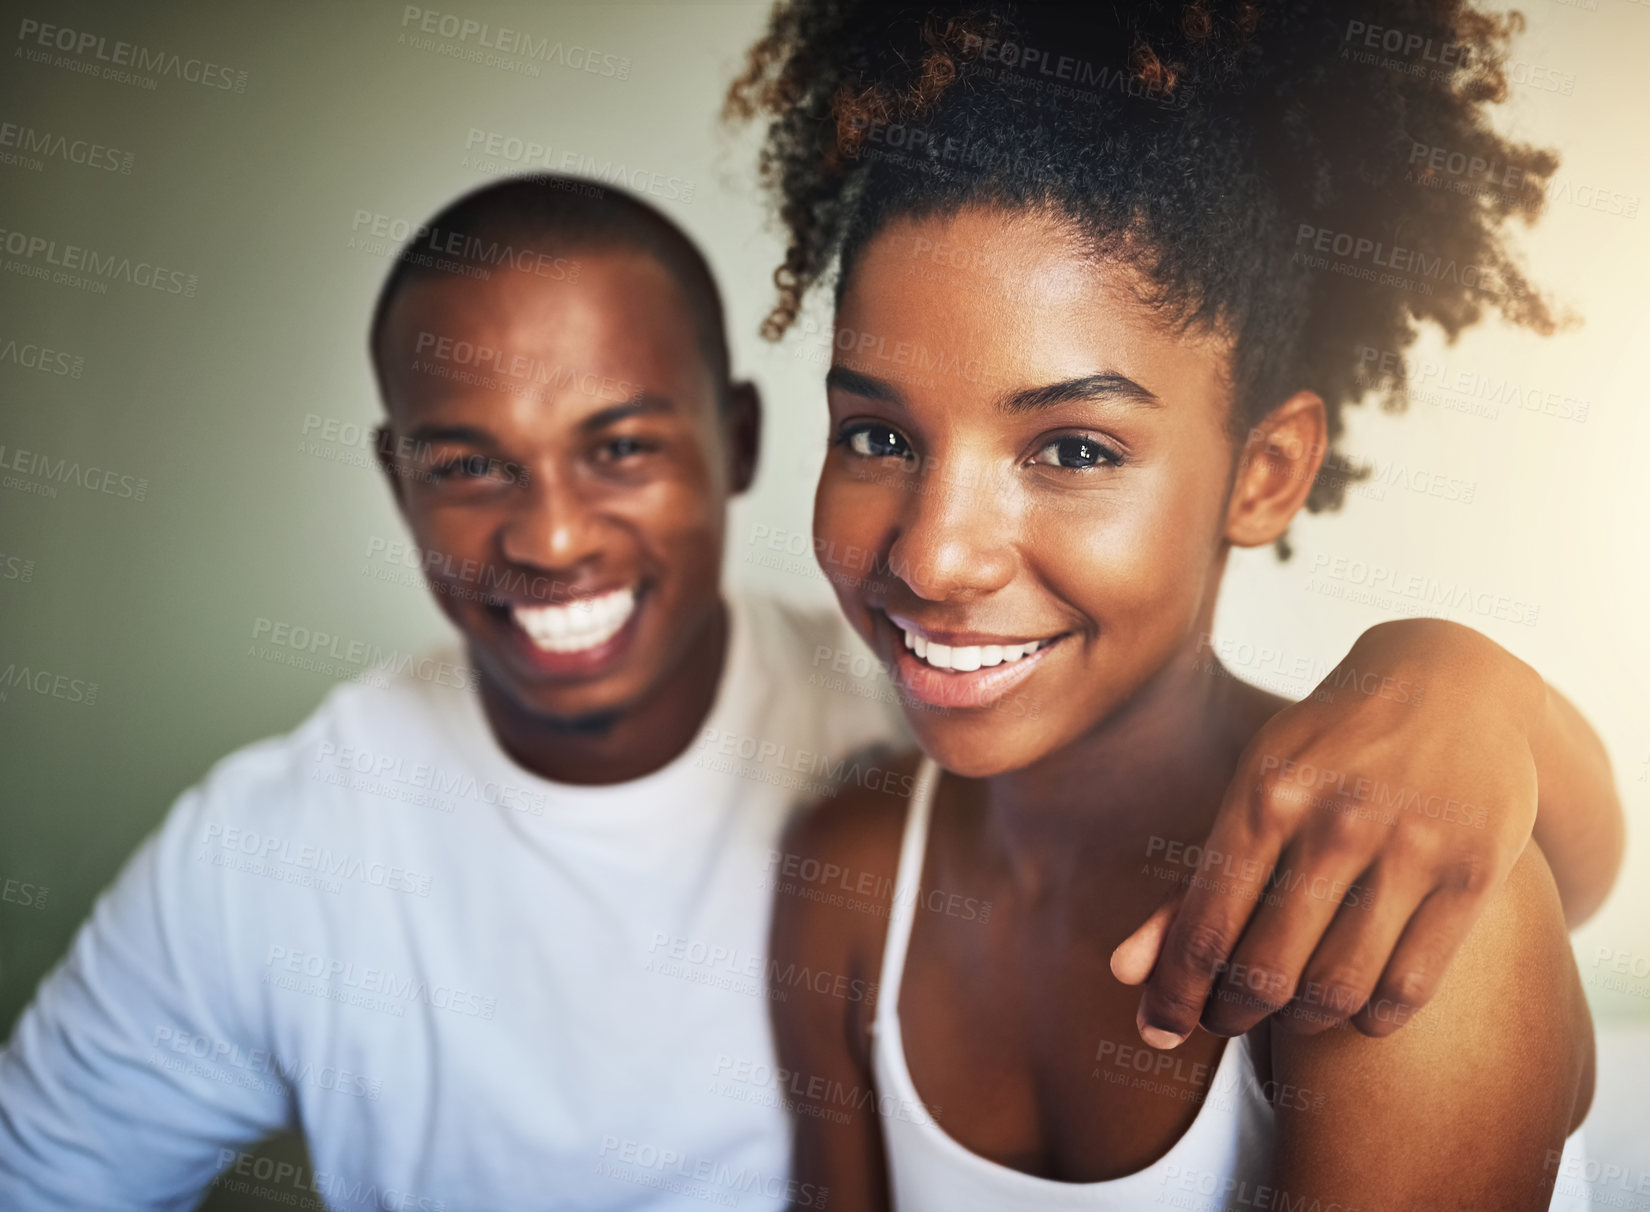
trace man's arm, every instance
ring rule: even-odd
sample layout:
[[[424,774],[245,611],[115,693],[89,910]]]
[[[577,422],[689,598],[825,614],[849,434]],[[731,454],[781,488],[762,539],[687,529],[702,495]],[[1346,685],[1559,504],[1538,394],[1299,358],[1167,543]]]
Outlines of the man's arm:
[[[1276,712],[1256,733],[1241,759],[1204,851],[1204,868],[1186,896],[1163,907],[1117,949],[1113,972],[1129,983],[1149,981],[1142,1000],[1143,1037],[1155,1047],[1173,1047],[1198,1023],[1219,1034],[1239,1034],[1287,1006],[1289,1026],[1312,1033],[1350,1018],[1369,1034],[1388,1034],[1431,997],[1462,939],[1532,837],[1551,841],[1554,878],[1571,925],[1585,919],[1606,896],[1620,866],[1625,832],[1603,747],[1582,717],[1529,666],[1471,628],[1441,620],[1413,619],[1371,627],[1309,697]]]
[[[140,847],[81,928],[66,959],[46,978],[0,1055],[0,1207],[16,1212],[74,1209],[192,1209],[223,1163],[222,1154],[288,1124],[291,1095],[246,1012],[258,991],[233,989],[231,948],[226,933],[237,919],[227,898],[246,877],[231,880],[199,854],[210,817],[211,784],[181,796],[158,831]]]

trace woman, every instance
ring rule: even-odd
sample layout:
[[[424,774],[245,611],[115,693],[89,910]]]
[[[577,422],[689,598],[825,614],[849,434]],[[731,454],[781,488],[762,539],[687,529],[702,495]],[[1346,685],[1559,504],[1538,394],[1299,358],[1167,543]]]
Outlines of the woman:
[[[1543,1208],[1592,1095],[1592,1032],[1544,850],[1528,845],[1473,921],[1454,894],[1482,893],[1492,873],[1468,861],[1420,909],[1405,856],[1367,857],[1427,813],[1437,847],[1484,824],[1482,805],[1499,797],[1328,780],[1254,740],[1286,701],[1210,671],[1206,642],[1229,549],[1283,542],[1299,508],[1334,507],[1357,472],[1329,450],[1361,388],[1358,349],[1402,351],[1424,320],[1454,335],[1489,308],[1540,332],[1555,322],[1501,245],[1500,226],[1535,197],[1458,188],[1413,149],[1440,147],[1544,177],[1556,161],[1496,136],[1483,110],[1506,91],[1501,66],[1513,24],[1454,5],[1053,6],[782,4],[730,106],[773,116],[762,163],[791,239],[768,335],[785,331],[809,287],[839,265],[828,397],[832,439],[816,498],[816,547],[848,618],[898,674],[923,752],[909,804],[868,793],[827,802],[795,830],[791,850],[880,892],[870,913],[817,897],[777,897],[773,961],[881,985],[874,1006],[836,996],[828,979],[775,999],[776,1027],[792,1090],[828,1090],[882,1115],[824,1114],[799,1094],[795,1177],[847,1208],[1186,1207]],[[1193,871],[1194,896],[1292,900],[1319,923],[1308,967],[1276,937],[1281,914],[1256,913],[1236,951],[1212,932],[1185,948],[1220,977],[1209,1007],[1132,993],[1150,965],[1150,931],[1112,956],[1093,939],[1120,940]],[[1464,695],[1457,746],[1548,710],[1539,679],[1514,679]],[[1244,769],[1264,776],[1253,803],[1314,823],[1299,844],[1226,871],[1209,854],[1254,853],[1261,818],[1222,799]],[[1390,1036],[1325,1029],[1347,1015],[1400,1017],[1428,1008]],[[1364,957],[1419,950],[1396,983]],[[1449,924],[1470,928],[1457,957],[1425,948]],[[1218,823],[1233,843],[1180,859]]]

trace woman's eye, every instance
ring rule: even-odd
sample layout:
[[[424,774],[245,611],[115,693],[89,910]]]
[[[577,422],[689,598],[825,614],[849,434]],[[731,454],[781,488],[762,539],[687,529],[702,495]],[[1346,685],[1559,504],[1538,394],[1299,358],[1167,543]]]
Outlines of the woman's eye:
[[[1073,470],[1087,470],[1103,464],[1115,465],[1120,461],[1119,454],[1091,438],[1080,436],[1064,436],[1050,441],[1038,450],[1031,461]]]
[[[837,439],[839,445],[844,445],[855,455],[871,458],[909,458],[913,452],[904,437],[890,427],[882,424],[863,423],[847,428]]]

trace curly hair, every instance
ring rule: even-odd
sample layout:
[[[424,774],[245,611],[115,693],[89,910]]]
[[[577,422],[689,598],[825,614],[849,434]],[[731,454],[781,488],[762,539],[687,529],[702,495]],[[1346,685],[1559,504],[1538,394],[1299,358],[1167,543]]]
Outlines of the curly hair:
[[[1492,130],[1487,109],[1508,95],[1508,48],[1524,19],[1478,12],[1468,0],[1148,0],[1132,4],[919,3],[883,0],[780,0],[725,101],[725,121],[769,119],[758,171],[789,240],[763,336],[778,341],[799,314],[806,292],[836,269],[837,302],[864,245],[891,219],[950,215],[967,205],[1046,211],[1065,219],[1094,251],[1128,258],[1146,285],[1142,299],[1168,322],[1229,335],[1233,438],[1298,389],[1313,389],[1325,402],[1331,446],[1307,502],[1312,511],[1335,508],[1361,473],[1338,449],[1344,407],[1372,393],[1393,411],[1407,404],[1403,354],[1423,321],[1437,322],[1451,342],[1491,307],[1509,321],[1547,335],[1558,322],[1507,246],[1507,220],[1534,221],[1558,159],[1553,152],[1513,142]]]

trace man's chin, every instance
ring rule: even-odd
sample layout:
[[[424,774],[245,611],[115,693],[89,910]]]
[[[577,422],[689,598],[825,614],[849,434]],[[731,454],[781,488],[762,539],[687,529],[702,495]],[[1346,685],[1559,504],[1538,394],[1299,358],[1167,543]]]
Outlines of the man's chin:
[[[512,678],[501,687],[495,683],[494,688],[514,711],[539,723],[548,729],[584,734],[597,734],[608,729],[645,701],[645,693],[629,686],[617,684],[600,684],[577,687],[549,687]]]

